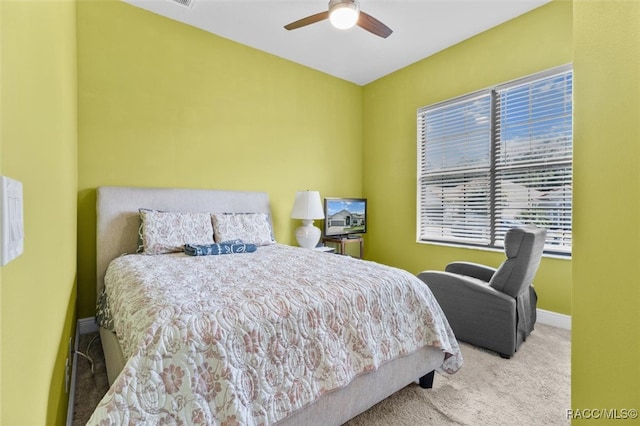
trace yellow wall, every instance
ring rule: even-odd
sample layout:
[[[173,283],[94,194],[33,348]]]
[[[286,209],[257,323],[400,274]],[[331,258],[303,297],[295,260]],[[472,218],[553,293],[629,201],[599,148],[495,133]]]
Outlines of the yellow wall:
[[[73,335],[75,324],[77,158],[75,2],[71,1],[6,1],[1,2],[1,123],[0,165],[2,173],[23,183],[25,233],[24,254],[0,269],[1,281],[1,362],[0,366],[1,412],[0,425],[27,425],[64,424],[68,398],[64,391],[64,369],[69,338]]]
[[[574,261],[545,259],[536,281],[542,308],[573,315],[572,404],[574,408],[638,408],[640,318],[637,273],[638,210],[640,206],[639,139],[640,11],[636,2],[579,0],[553,3],[362,88],[114,1],[92,2],[81,0],[76,11],[72,1],[3,2],[0,9],[1,77],[0,172],[22,181],[25,189],[25,254],[0,270],[0,424],[62,424],[66,399],[62,389],[66,344],[75,324],[76,206],[77,202],[78,317],[93,316],[95,263],[95,187],[99,185],[173,186],[262,190],[271,193],[278,240],[290,243],[296,222],[287,218],[296,189],[318,189],[326,196],[368,195],[371,212],[366,248],[367,257],[409,269],[442,268],[447,261],[460,258],[498,264],[500,254],[415,244],[415,114],[418,107],[574,60],[575,77],[575,138]]]
[[[4,31],[2,30],[3,26],[3,7],[1,2],[0,5],[0,175],[2,175],[2,143],[3,137],[1,129],[2,129],[3,117],[3,92],[4,82],[3,75],[4,73],[2,64],[3,38]],[[2,418],[2,403],[3,399],[2,394],[2,372],[3,368],[2,357],[2,339],[0,333],[0,421]],[[2,305],[2,271],[0,268],[0,308]],[[2,315],[0,312],[0,330],[2,330]]]
[[[579,409],[607,408],[614,409],[640,409],[640,267],[638,251],[640,236],[640,84],[640,3],[636,1],[608,1],[576,0],[574,4],[575,136],[574,159],[575,163],[574,224],[572,370],[572,408]],[[594,420],[580,420],[575,424],[593,424]],[[616,424],[622,421],[614,419],[600,424]],[[625,423],[639,424],[637,420]]]
[[[295,191],[307,189],[320,190],[322,196],[360,196],[362,191],[361,116],[362,88],[357,86],[117,1],[94,2],[81,0],[78,7],[79,117],[79,200],[78,277],[79,317],[94,315],[95,296],[95,187],[102,185],[211,188],[267,191],[270,196],[277,241],[293,244],[293,231],[300,223],[289,218]]]
[[[418,108],[571,62],[572,58],[572,6],[570,2],[554,2],[470,39],[366,86],[364,90],[363,128],[364,164],[363,185],[365,194],[370,200],[369,210],[370,216],[367,244],[367,256],[372,259],[404,268],[415,273],[428,269],[442,270],[447,262],[463,259],[497,266],[504,258],[504,253],[436,246],[416,243],[416,170],[417,166],[416,115]],[[544,258],[534,283],[539,297],[538,308],[566,314],[571,314],[571,261]]]

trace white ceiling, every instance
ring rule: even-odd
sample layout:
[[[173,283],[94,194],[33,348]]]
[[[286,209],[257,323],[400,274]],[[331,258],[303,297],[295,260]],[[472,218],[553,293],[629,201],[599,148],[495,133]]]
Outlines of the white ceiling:
[[[291,31],[284,30],[284,25],[310,15],[327,10],[328,0],[178,0],[192,4],[188,8],[174,0],[122,0],[130,4],[202,29],[222,37],[241,43],[360,85],[364,85],[388,74],[549,2],[547,0],[360,0],[360,9],[381,21],[394,31],[386,40],[357,27],[347,30],[334,29],[327,20]]]

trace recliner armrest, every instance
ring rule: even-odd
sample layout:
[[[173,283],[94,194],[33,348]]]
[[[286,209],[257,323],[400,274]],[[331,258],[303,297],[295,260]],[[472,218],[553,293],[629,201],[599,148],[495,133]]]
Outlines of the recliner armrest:
[[[445,271],[456,274],[463,275],[475,278],[485,282],[489,282],[495,273],[497,269],[488,266],[469,262],[451,262],[445,267]]]
[[[446,293],[447,298],[450,296],[458,299],[462,294],[473,295],[472,303],[484,303],[485,297],[494,301],[498,300],[512,306],[515,302],[514,298],[490,287],[483,281],[472,277],[441,271],[431,271],[427,270],[418,274],[418,278],[427,284],[437,298],[442,294]]]

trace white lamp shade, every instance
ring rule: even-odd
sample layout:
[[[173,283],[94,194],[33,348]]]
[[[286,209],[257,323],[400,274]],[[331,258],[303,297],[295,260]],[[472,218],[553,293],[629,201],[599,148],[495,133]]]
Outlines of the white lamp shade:
[[[291,214],[291,218],[300,219],[324,219],[324,213],[320,197],[320,193],[317,191],[297,191],[293,207]]]

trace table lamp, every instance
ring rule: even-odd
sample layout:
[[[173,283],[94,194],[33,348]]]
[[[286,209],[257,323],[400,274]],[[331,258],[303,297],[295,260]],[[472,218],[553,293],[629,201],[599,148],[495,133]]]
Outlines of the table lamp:
[[[313,249],[318,244],[321,234],[321,230],[313,225],[314,219],[324,219],[324,214],[319,193],[319,191],[297,191],[291,215],[291,218],[302,220],[302,226],[298,227],[295,232],[296,238],[299,245],[304,248]]]

